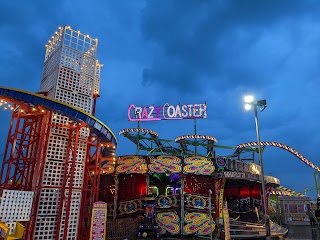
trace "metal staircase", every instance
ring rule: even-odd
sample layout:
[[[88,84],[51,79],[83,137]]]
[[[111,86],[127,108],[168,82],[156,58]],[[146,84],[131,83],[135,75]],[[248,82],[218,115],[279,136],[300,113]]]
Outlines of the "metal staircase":
[[[265,225],[261,223],[252,223],[239,221],[230,219],[230,233],[231,239],[265,239],[266,236]],[[277,238],[281,239],[287,235],[288,234],[288,230],[275,223],[271,221],[270,222],[270,226],[271,234],[272,238]]]

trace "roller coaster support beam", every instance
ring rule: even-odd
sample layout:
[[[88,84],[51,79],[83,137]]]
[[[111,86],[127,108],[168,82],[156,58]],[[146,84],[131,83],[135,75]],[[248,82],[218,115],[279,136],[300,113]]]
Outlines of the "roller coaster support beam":
[[[40,135],[41,137],[39,146],[37,150],[38,151],[37,156],[36,163],[34,169],[34,179],[32,189],[34,192],[34,196],[32,206],[32,210],[30,220],[26,227],[26,233],[25,240],[33,240],[34,238],[35,225],[36,223],[38,207],[41,190],[42,180],[44,170],[46,155],[47,146],[49,141],[50,129],[50,124],[52,117],[52,111],[47,111],[43,118],[42,125],[39,129],[41,131]]]
[[[74,176],[76,164],[79,141],[83,141],[79,137],[81,128],[82,128],[87,124],[83,123],[78,125],[72,126],[64,126],[69,129],[68,143],[66,151],[66,158],[64,170],[64,175],[61,190],[61,196],[59,206],[57,222],[56,236],[55,239],[58,240],[60,239],[62,220],[63,220],[64,224],[64,228],[63,235],[62,239],[67,239],[68,234],[68,230],[70,210],[72,198],[74,188]],[[65,211],[65,217],[66,218],[62,219],[63,216]]]
[[[78,239],[85,240],[90,239],[90,227],[92,215],[92,208],[94,202],[98,201],[99,193],[100,177],[102,161],[102,155],[104,147],[113,147],[111,143],[107,143],[101,144],[100,140],[96,137],[91,135],[88,140],[87,145],[87,154],[84,171],[84,178],[82,190],[82,196],[80,214],[80,218],[78,234]]]
[[[0,174],[1,188],[20,190],[26,190],[30,191],[33,190],[34,185],[33,183],[34,179],[38,178],[40,173],[35,171],[35,166],[40,164],[38,160],[43,159],[38,155],[43,152],[45,143],[42,132],[48,122],[46,111],[25,113],[19,105],[14,105],[14,110],[11,118],[3,160]]]

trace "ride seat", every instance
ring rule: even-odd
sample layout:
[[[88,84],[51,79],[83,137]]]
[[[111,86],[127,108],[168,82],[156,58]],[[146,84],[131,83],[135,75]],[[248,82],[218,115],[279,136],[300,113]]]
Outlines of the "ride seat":
[[[0,235],[3,239],[7,239],[8,234],[10,230],[11,229],[2,222],[0,222],[0,229],[1,235]]]
[[[9,235],[10,228],[9,227],[4,224],[6,223],[0,223],[0,229],[4,230],[5,236],[3,236],[5,240],[9,240],[22,239],[24,234],[25,227],[20,223],[18,222],[16,222],[16,233],[11,235]]]

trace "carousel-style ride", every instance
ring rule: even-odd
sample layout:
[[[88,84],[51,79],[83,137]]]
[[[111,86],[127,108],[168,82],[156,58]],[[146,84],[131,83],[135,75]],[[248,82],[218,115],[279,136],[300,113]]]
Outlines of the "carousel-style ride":
[[[199,237],[209,238],[217,236],[224,237],[223,209],[226,202],[229,209],[231,234],[233,238],[246,239],[264,234],[265,229],[260,221],[258,211],[262,204],[260,166],[254,163],[254,154],[258,150],[252,146],[241,145],[232,147],[217,145],[218,140],[211,136],[197,134],[180,136],[173,140],[161,139],[156,132],[138,127],[121,130],[119,133],[133,142],[136,146],[136,155],[118,156],[114,162],[107,161],[102,163],[103,172],[101,176],[99,199],[108,203],[108,237],[111,239],[115,237],[126,237],[130,239],[151,237],[146,230],[147,219],[151,225],[153,237],[157,235],[164,237]],[[275,188],[280,185],[279,179],[271,176],[265,176],[267,195]],[[286,231],[273,224],[272,235],[276,236],[280,234],[285,235]],[[231,154],[222,156],[216,153],[217,148],[229,149]],[[152,197],[154,205],[146,204],[145,197]],[[248,223],[250,223],[245,231],[239,230]]]

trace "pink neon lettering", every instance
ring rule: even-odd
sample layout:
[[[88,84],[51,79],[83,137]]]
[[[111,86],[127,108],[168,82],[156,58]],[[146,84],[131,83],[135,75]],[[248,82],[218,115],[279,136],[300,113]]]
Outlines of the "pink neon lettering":
[[[155,107],[156,117],[157,118],[159,118],[160,110],[161,112],[161,107]]]
[[[148,119],[148,114],[147,107],[144,107],[143,110],[141,118],[146,119]]]
[[[206,108],[206,104],[200,104],[178,105],[174,106],[167,103],[165,105],[161,106],[137,107],[133,104],[130,105],[128,109],[128,117],[129,121],[147,121],[167,119],[174,120],[172,119],[195,118],[207,118]],[[162,107],[162,113],[160,112]]]
[[[135,108],[135,105],[133,104],[131,104],[128,109],[128,117],[129,121],[134,121],[134,119],[132,119],[130,115],[132,107],[133,108]]]

